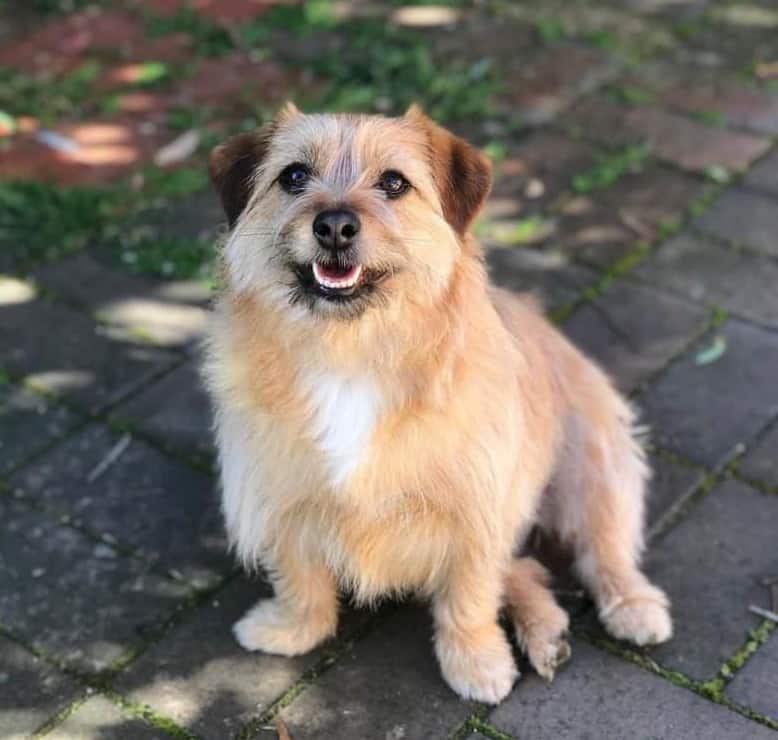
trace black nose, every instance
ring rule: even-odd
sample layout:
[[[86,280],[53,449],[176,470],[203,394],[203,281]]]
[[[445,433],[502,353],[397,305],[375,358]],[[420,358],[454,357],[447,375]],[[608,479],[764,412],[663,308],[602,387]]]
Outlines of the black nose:
[[[319,213],[313,221],[313,232],[317,240],[322,247],[333,250],[344,249],[352,245],[354,239],[360,229],[360,221],[354,212],[346,210],[327,210]]]

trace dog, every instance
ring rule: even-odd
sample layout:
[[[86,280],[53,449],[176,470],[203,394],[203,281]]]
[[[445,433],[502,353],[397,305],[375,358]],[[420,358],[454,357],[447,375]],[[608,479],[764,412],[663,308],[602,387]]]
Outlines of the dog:
[[[432,601],[434,648],[445,682],[463,698],[494,704],[508,695],[518,675],[510,644],[497,618],[505,607],[532,666],[548,680],[569,655],[567,614],[554,600],[547,571],[535,559],[516,555],[532,527],[554,534],[572,549],[575,571],[594,599],[601,622],[612,636],[644,645],[666,641],[672,632],[668,598],[640,572],[648,468],[635,431],[634,414],[603,372],[550,325],[532,300],[491,286],[479,246],[469,230],[491,187],[491,163],[475,148],[431,120],[415,105],[400,117],[341,114],[306,115],[288,103],[265,128],[233,137],[211,152],[209,171],[225,211],[229,229],[221,248],[223,290],[216,302],[208,334],[204,374],[213,401],[226,526],[235,553],[247,568],[263,567],[274,585],[274,597],[260,601],[233,628],[242,647],[282,655],[305,654],[337,631],[339,591],[350,592],[356,603],[370,603],[385,595],[414,593]]]

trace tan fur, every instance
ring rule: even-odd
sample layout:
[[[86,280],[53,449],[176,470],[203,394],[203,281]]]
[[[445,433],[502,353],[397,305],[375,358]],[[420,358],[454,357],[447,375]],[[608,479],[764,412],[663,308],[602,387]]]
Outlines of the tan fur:
[[[335,631],[338,584],[365,602],[393,592],[419,592],[432,598],[436,626],[436,650],[445,679],[463,696],[496,703],[507,694],[517,675],[509,647],[496,618],[507,594],[521,640],[537,668],[548,676],[556,666],[548,652],[560,646],[567,623],[536,566],[513,557],[534,523],[557,533],[574,548],[578,572],[593,594],[606,626],[618,636],[644,643],[668,639],[671,630],[665,597],[636,569],[642,546],[645,463],[632,434],[633,414],[602,373],[550,326],[530,300],[489,287],[476,242],[465,231],[488,191],[489,169],[481,154],[413,110],[405,117],[305,116],[289,108],[260,136],[262,147],[253,168],[252,190],[223,248],[226,286],[216,308],[208,344],[206,376],[215,402],[227,528],[236,551],[248,567],[264,566],[274,578],[276,598],[259,605],[235,626],[244,647],[288,654],[306,651]],[[291,278],[279,255],[312,260],[311,221],[319,210],[334,206],[351,208],[361,217],[360,258],[365,266],[388,270],[375,299],[357,316],[343,316],[326,304],[314,308],[291,301]],[[365,408],[366,445],[336,483],[324,444],[316,435],[317,395],[328,387],[353,395],[357,409]],[[282,193],[274,181],[286,164],[310,160],[317,174],[301,196]],[[403,198],[388,202],[374,186],[385,169],[400,170],[414,186]],[[223,147],[217,153],[219,177],[230,181]],[[458,215],[450,215],[459,188],[463,194]]]

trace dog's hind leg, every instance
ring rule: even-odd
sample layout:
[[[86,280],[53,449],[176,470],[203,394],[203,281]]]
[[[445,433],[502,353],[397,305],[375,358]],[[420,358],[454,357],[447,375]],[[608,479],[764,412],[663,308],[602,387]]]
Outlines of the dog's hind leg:
[[[554,526],[565,541],[573,544],[576,571],[596,602],[600,620],[612,636],[642,645],[661,643],[672,637],[672,626],[667,596],[649,581],[638,567],[643,548],[644,502],[647,481],[650,475],[642,450],[634,436],[631,410],[619,399],[612,398],[596,410],[599,417],[585,420],[581,416],[573,419],[568,431],[565,457],[554,484]]]
[[[548,571],[533,557],[514,558],[510,566],[505,585],[505,597],[508,604],[508,611],[514,626],[519,644],[537,673],[549,682],[553,679],[557,668],[569,658],[571,653],[566,637],[569,621],[567,613],[558,605],[550,588],[550,577]]]

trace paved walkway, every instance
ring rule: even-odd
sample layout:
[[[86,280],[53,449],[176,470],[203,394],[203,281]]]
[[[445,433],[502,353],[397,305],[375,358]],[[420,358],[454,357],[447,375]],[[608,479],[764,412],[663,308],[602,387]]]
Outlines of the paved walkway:
[[[778,609],[778,504],[778,11],[772,1],[629,0],[448,3],[437,7],[319,2],[281,8],[251,0],[124,3],[40,2],[18,12],[0,2],[0,645],[0,736],[63,738],[272,738],[280,716],[295,740],[303,738],[643,738],[778,739],[778,636],[775,625],[748,608]],[[258,124],[287,95],[311,108],[401,109],[412,98],[486,148],[496,161],[497,183],[480,231],[496,282],[540,291],[554,321],[612,373],[651,427],[656,474],[649,510],[651,543],[646,569],[672,596],[677,634],[670,644],[646,652],[615,642],[599,631],[589,602],[570,590],[560,592],[574,615],[573,659],[549,688],[528,669],[506,702],[496,709],[461,702],[443,685],[432,657],[429,615],[416,604],[388,604],[376,613],[347,610],[337,639],[308,656],[292,660],[243,653],[231,639],[230,625],[268,586],[237,571],[225,549],[214,482],[208,408],[197,380],[197,346],[208,304],[212,240],[222,217],[203,177],[205,152],[226,133]]]

